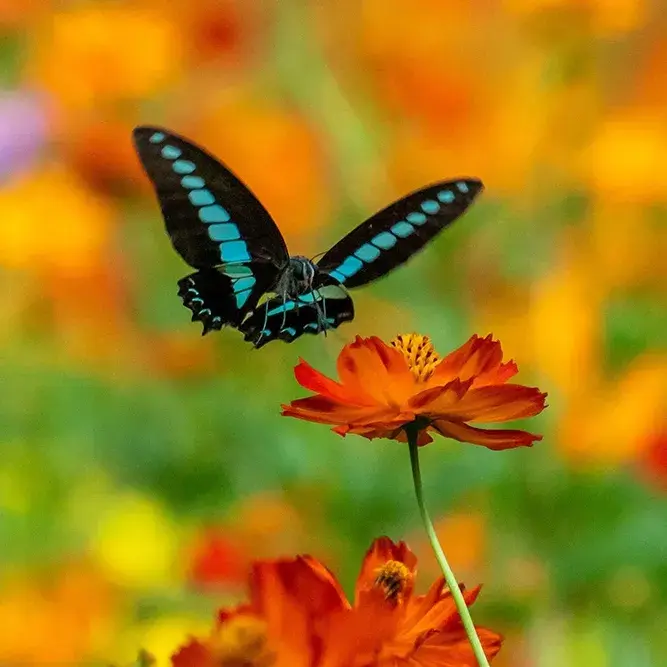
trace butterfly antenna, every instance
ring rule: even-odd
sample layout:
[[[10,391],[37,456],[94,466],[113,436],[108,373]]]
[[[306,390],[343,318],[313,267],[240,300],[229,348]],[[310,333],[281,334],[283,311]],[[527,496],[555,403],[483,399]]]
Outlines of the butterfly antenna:
[[[315,262],[316,260],[320,258],[326,254],[326,250],[322,252],[318,253],[312,257],[310,259],[311,262]]]

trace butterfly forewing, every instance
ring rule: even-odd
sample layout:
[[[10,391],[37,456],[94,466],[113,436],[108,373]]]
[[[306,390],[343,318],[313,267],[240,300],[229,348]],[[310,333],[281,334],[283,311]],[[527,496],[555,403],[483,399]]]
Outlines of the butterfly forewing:
[[[466,210],[483,188],[481,180],[468,178],[463,178],[455,180],[440,182],[410,194],[385,208],[361,224],[330,249],[318,263],[318,267],[347,288],[357,287],[377,279],[405,262],[441,231],[448,226]]]
[[[134,143],[142,164],[154,187],[162,210],[168,233],[175,248],[187,263],[196,268],[206,268],[220,265],[248,263],[252,260],[261,260],[281,267],[288,259],[288,252],[283,238],[271,216],[247,187],[228,169],[206,151],[180,136],[160,127],[137,127],[133,133]]]

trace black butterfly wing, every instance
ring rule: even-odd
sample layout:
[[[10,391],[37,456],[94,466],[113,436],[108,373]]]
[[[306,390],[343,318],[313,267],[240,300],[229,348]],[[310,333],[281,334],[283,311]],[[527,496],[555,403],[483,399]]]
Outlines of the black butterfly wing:
[[[204,150],[186,139],[162,128],[144,126],[135,128],[133,135],[134,144],[143,166],[155,189],[165,221],[168,233],[175,248],[187,263],[196,268],[204,268],[225,264],[247,263],[256,258],[282,267],[289,257],[283,237],[270,215],[248,188],[226,167]]]
[[[167,231],[174,247],[187,263],[201,270],[179,281],[179,293],[185,305],[193,311],[193,318],[202,321],[205,333],[229,323],[236,327],[246,314],[254,308],[262,294],[269,289],[289,257],[285,242],[273,219],[253,194],[232,172],[204,150],[186,139],[160,127],[137,127],[133,133],[134,144],[143,166],[154,187],[165,221]]]
[[[201,321],[203,326],[203,334],[219,329],[228,324],[238,329],[245,316],[255,308],[259,299],[270,287],[274,279],[274,272],[267,263],[252,262],[248,265],[235,265],[202,269],[185,277],[178,281],[178,294],[186,307],[192,311],[192,321]]]
[[[348,289],[366,284],[384,275],[406,261],[465,211],[484,187],[478,179],[462,178],[456,180],[440,182],[414,192],[388,206],[361,224],[330,249],[316,265]]]
[[[343,322],[351,321],[354,317],[354,306],[351,298],[339,285],[327,284],[297,298],[284,300],[280,297],[274,297],[257,308],[243,323],[240,328],[244,335],[245,340],[253,343],[255,347],[259,348],[271,341],[279,339],[289,343],[305,333],[315,334],[336,328]]]

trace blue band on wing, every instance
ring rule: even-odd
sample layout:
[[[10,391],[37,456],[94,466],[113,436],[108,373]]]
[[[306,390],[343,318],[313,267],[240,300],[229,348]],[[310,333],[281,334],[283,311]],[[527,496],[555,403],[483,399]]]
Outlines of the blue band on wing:
[[[453,203],[457,197],[452,190],[443,189],[436,194],[437,201],[433,199],[426,199],[421,202],[419,211],[414,211],[407,214],[405,220],[401,220],[393,224],[389,230],[378,233],[366,243],[362,245],[351,255],[345,258],[342,263],[333,270],[329,271],[330,276],[342,284],[361,270],[365,264],[370,264],[379,258],[383,251],[391,250],[400,240],[408,237],[415,233],[417,227],[426,224],[428,216],[438,214],[444,205]],[[464,182],[458,182],[455,187],[462,193],[467,193],[470,187]]]
[[[160,150],[160,156],[172,162],[172,168],[175,173],[183,176],[181,183],[182,187],[188,191],[188,198],[191,204],[198,209],[198,217],[203,224],[208,225],[208,234],[212,241],[220,243],[220,255],[222,263],[228,263],[237,264],[251,261],[247,244],[241,238],[238,226],[232,221],[230,213],[222,206],[216,202],[216,198],[210,190],[206,189],[206,181],[198,175],[192,175],[196,170],[196,166],[192,161],[181,159],[182,150],[169,144],[164,144]],[[253,276],[250,287],[239,288],[235,293],[238,307],[241,308],[248,298],[255,280]],[[150,143],[159,144],[166,140],[163,132],[156,132],[149,139]],[[248,267],[249,276],[252,276],[252,270]]]

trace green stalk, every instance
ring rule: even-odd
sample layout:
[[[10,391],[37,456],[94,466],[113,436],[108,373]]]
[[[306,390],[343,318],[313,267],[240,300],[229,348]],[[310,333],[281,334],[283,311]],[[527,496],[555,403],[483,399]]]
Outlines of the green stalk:
[[[484,652],[482,645],[474,626],[473,621],[460,589],[456,578],[448,562],[438,539],[423,498],[423,489],[419,461],[419,455],[417,442],[419,431],[419,426],[413,423],[406,426],[415,491],[418,505],[426,532],[437,561],[443,573],[446,582],[452,595],[479,667],[489,667],[489,663]]]

